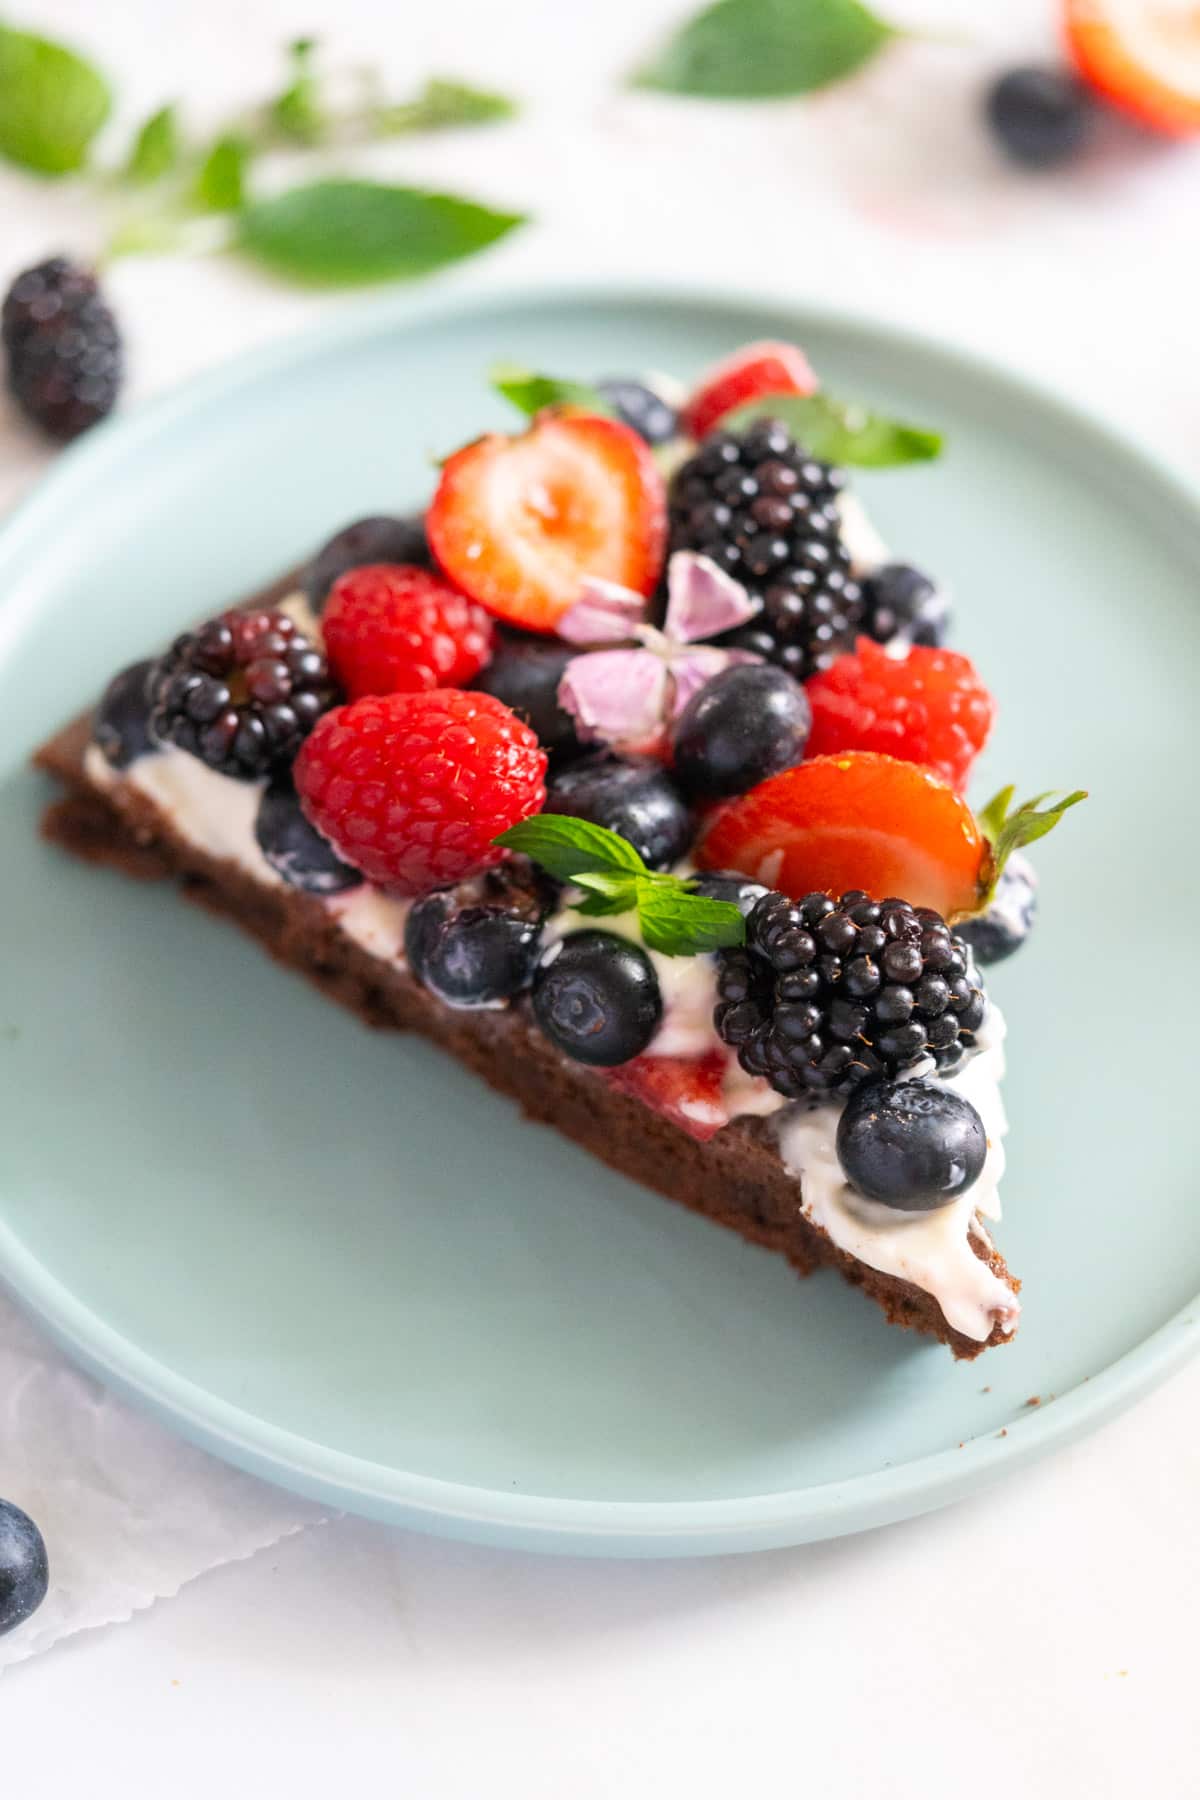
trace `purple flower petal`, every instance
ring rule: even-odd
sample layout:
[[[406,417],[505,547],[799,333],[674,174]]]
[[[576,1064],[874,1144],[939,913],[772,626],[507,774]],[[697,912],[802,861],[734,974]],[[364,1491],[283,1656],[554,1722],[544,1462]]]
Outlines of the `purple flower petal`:
[[[759,610],[744,586],[724,571],[708,556],[688,551],[677,551],[671,556],[668,568],[668,603],[664,628],[667,636],[688,644],[713,637],[746,622]]]
[[[614,743],[638,743],[658,737],[663,726],[669,676],[666,663],[656,654],[642,649],[600,650],[570,659],[558,687],[558,702],[575,718],[582,734]]]
[[[710,646],[699,646],[677,654],[671,661],[672,690],[670,708],[671,721],[677,718],[696,693],[717,675],[736,664],[761,662],[762,658],[753,652]]]
[[[626,642],[634,635],[634,630],[644,619],[647,603],[643,596],[620,584],[589,576],[582,581],[580,597],[558,621],[555,629],[558,636],[571,644],[588,645]]]

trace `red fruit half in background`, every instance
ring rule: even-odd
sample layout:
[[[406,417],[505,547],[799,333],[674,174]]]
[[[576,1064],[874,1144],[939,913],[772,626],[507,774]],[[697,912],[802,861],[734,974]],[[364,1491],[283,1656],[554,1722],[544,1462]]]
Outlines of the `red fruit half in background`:
[[[1102,96],[1152,129],[1174,137],[1200,133],[1200,5],[1171,5],[1168,0],[1064,0],[1064,27],[1068,50],[1079,73]]]
[[[680,419],[687,434],[699,439],[713,429],[725,415],[752,402],[776,395],[810,395],[820,384],[800,347],[778,341],[760,341],[745,346],[706,372],[686,402]]]

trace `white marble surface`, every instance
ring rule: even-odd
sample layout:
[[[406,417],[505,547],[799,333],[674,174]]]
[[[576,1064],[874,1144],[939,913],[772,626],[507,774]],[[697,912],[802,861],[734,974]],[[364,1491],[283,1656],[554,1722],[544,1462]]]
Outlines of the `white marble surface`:
[[[87,1634],[10,1672],[0,1686],[0,1757],[6,1791],[30,1800],[68,1794],[201,1796],[235,1775],[238,1791],[311,1795],[380,1788],[424,1797],[714,1795],[795,1788],[835,1799],[880,1792],[940,1799],[994,1786],[1022,1795],[1181,1796],[1195,1792],[1193,1686],[1200,1365],[1088,1442],[954,1511],[853,1540],[765,1557],[662,1566],[545,1562],[437,1544],[347,1520],[310,1530],[251,1560],[206,1576],[125,1625]],[[499,133],[384,146],[365,166],[530,207],[538,223],[453,279],[472,283],[626,269],[675,277],[729,275],[833,302],[869,302],[960,342],[983,346],[1102,408],[1194,469],[1200,469],[1200,361],[1196,357],[1200,150],[1114,143],[1085,168],[1045,179],[1016,175],[997,163],[972,118],[984,72],[1049,44],[1052,0],[896,0],[891,15],[966,41],[902,44],[853,85],[818,100],[767,108],[712,107],[620,94],[614,78],[684,6],[668,0],[448,0],[424,9],[364,0],[49,0],[28,0],[21,17],[89,44],[119,79],[124,123],[172,95],[185,95],[199,123],[211,123],[274,80],[277,44],[300,30],[322,31],[344,55],[383,62],[398,86],[440,69],[524,94],[526,115]],[[133,400],[340,303],[284,290],[221,259],[121,264],[110,278],[134,354]],[[1,276],[56,247],[93,248],[96,212],[85,191],[0,171]],[[44,457],[26,431],[0,419],[0,504],[35,481]]]

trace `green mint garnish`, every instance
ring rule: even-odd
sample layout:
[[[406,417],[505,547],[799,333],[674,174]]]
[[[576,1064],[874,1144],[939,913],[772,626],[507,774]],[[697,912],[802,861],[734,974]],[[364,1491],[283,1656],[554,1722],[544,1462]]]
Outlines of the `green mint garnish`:
[[[325,133],[327,123],[322,106],[319,83],[313,64],[317,45],[315,39],[305,37],[294,40],[287,49],[290,65],[290,79],[286,89],[268,106],[268,119],[279,135],[291,142],[308,146],[319,142]]]
[[[1053,790],[1041,793],[1013,808],[1015,785],[1010,785],[995,795],[977,815],[979,825],[988,843],[991,854],[981,901],[981,909],[990,901],[1010,854],[1054,830],[1068,809],[1089,797],[1086,790],[1076,790],[1057,798]]]
[[[735,411],[722,425],[735,431],[762,417],[779,418],[811,454],[829,463],[866,467],[889,467],[938,458],[943,448],[943,437],[933,430],[876,414],[857,404],[838,401],[821,390],[810,396],[785,395],[765,398]]]
[[[577,406],[605,416],[612,416],[613,410],[596,389],[588,384],[535,372],[517,364],[503,363],[493,366],[489,374],[491,386],[529,417],[548,407],[566,405]]]
[[[280,275],[313,285],[349,285],[420,276],[488,247],[524,221],[524,215],[499,212],[459,197],[364,180],[332,179],[288,191],[273,198],[250,202],[239,216],[236,246]]]
[[[634,911],[646,946],[669,956],[689,956],[745,942],[745,923],[738,906],[693,892],[687,879],[649,869],[629,841],[604,828],[570,816],[543,813],[525,820],[497,837],[495,843],[530,857],[557,878],[585,890],[575,910],[587,916],[601,917]]]
[[[373,109],[371,121],[375,134],[381,136],[403,135],[411,132],[463,128],[492,123],[513,117],[519,108],[508,96],[442,78],[431,78],[411,102],[379,104]]]
[[[85,164],[92,141],[110,114],[112,96],[106,79],[93,65],[68,47],[37,35],[0,25],[0,155],[31,170],[54,175],[75,171]]]
[[[246,140],[235,134],[226,134],[216,140],[204,158],[197,174],[194,191],[194,204],[202,210],[212,212],[236,212],[245,204],[246,184],[251,152]]]
[[[159,180],[174,169],[180,158],[181,144],[176,107],[169,103],[153,113],[140,128],[132,146],[124,171],[125,178],[135,184],[146,185]]]
[[[654,59],[635,73],[632,85],[683,95],[722,99],[771,99],[801,94],[824,86],[852,73],[899,33],[857,0],[718,0],[684,24]]]

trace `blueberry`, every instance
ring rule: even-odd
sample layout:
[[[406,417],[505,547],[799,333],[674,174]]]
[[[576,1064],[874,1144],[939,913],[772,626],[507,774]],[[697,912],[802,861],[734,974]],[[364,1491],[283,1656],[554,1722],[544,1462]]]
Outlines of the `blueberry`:
[[[680,433],[678,412],[651,388],[642,382],[627,378],[609,378],[596,383],[596,388],[620,420],[636,432],[651,446],[668,442]]]
[[[422,516],[414,515],[409,517],[371,516],[362,518],[343,528],[324,544],[308,565],[301,579],[301,584],[314,611],[321,613],[333,583],[349,569],[375,563],[408,564],[429,567],[432,561]]]
[[[987,1152],[987,1135],[979,1114],[969,1102],[945,1088],[921,1081],[869,1082],[850,1098],[837,1125],[837,1153],[847,1179],[862,1196],[905,1213],[933,1211],[950,1203],[974,1184],[983,1169]]]
[[[515,996],[531,984],[537,962],[541,931],[540,919],[494,905],[460,906],[450,893],[439,891],[418,902],[409,912],[405,930],[405,950],[412,971],[419,981],[448,1005],[464,1008],[495,1006]]]
[[[147,690],[147,679],[155,664],[148,660],[133,664],[115,676],[106,688],[97,708],[93,728],[93,737],[109,763],[115,768],[124,769],[138,758],[156,747],[149,733],[150,705]]]
[[[769,891],[764,885],[753,881],[738,873],[730,871],[710,871],[699,874],[692,883],[693,891],[705,897],[737,904],[744,917],[748,916],[759,899]]]
[[[0,1500],[0,1637],[14,1629],[39,1608],[47,1593],[49,1572],[46,1548],[40,1531],[27,1514],[11,1502]]]
[[[534,1014],[545,1035],[570,1058],[592,1065],[615,1066],[634,1058],[647,1048],[661,1021],[663,1008],[659,984],[651,962],[642,949],[621,936],[600,930],[586,929],[569,934],[546,952],[533,982],[532,1001]]]
[[[684,798],[660,764],[650,759],[620,760],[605,752],[585,758],[550,777],[545,811],[579,817],[626,837],[651,869],[667,868],[684,856],[694,837],[695,825]]]
[[[493,695],[519,715],[534,731],[547,754],[559,760],[580,754],[582,749],[571,715],[558,704],[557,690],[567,664],[579,651],[528,635],[506,631],[501,634],[493,661],[473,683],[475,688]]]
[[[970,945],[978,962],[985,965],[995,964],[1010,956],[1023,944],[1034,924],[1037,908],[1037,876],[1028,858],[1022,852],[1015,852],[1009,858],[1000,877],[994,896],[983,914],[955,925],[955,933]]]
[[[674,772],[685,792],[696,796],[723,797],[743,792],[801,761],[811,727],[811,707],[802,686],[782,669],[766,665],[742,664],[730,667],[714,677],[692,697],[674,726]]]
[[[1050,167],[1067,161],[1081,150],[1090,135],[1096,115],[1088,90],[1073,74],[1058,68],[1030,66],[1013,69],[999,78],[988,91],[985,103],[987,119],[997,139],[1012,159],[1028,167]]]
[[[263,791],[255,820],[255,837],[267,862],[287,883],[306,892],[326,896],[346,891],[361,884],[364,876],[341,860],[328,842],[305,817],[290,779],[284,777],[271,782]]]
[[[861,585],[866,607],[865,627],[870,636],[880,643],[895,641],[929,647],[938,647],[946,641],[950,624],[950,612],[946,597],[930,578],[912,566],[894,563],[885,565],[863,579]]]

